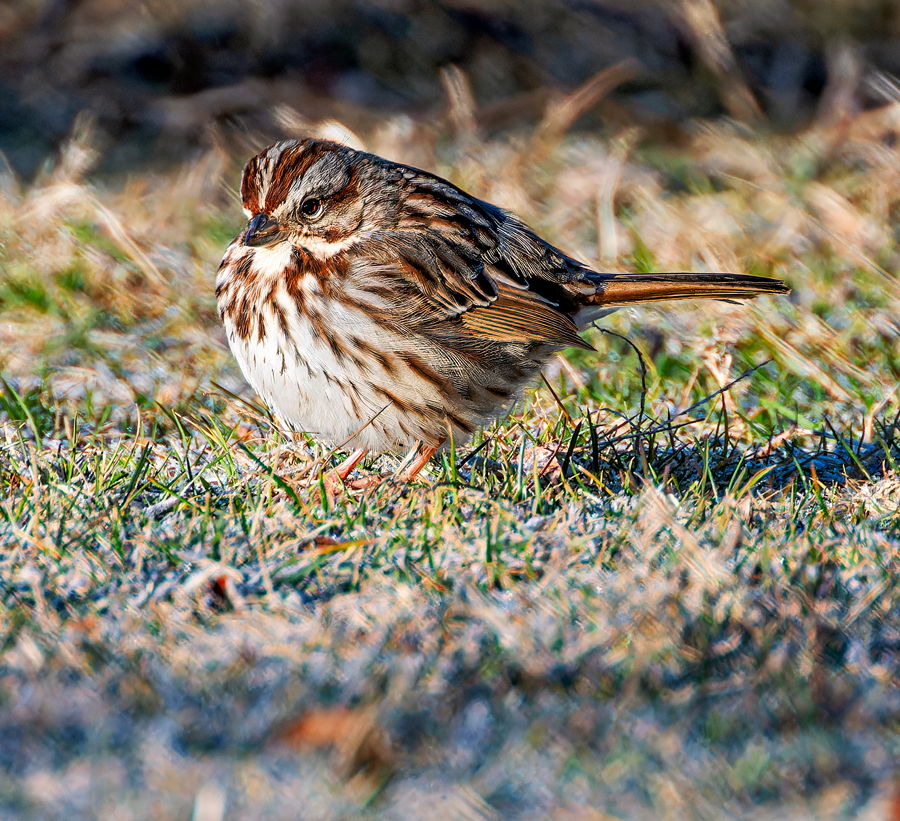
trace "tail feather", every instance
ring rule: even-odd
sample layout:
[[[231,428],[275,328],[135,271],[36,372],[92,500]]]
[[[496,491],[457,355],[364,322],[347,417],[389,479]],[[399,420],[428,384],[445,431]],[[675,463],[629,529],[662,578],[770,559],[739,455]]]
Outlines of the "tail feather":
[[[596,274],[591,283],[596,285],[596,292],[584,301],[591,306],[613,306],[667,300],[710,298],[717,299],[744,299],[767,293],[780,294],[789,293],[790,289],[781,280],[751,275],[728,273],[630,273],[626,274]]]

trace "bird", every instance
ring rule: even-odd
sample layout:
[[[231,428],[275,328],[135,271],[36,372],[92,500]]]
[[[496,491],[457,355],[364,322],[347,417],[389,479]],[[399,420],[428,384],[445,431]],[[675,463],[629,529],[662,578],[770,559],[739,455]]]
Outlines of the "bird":
[[[549,357],[566,348],[593,349],[580,333],[588,324],[619,306],[658,301],[708,298],[729,300],[790,292],[782,280],[738,273],[607,273],[596,271],[547,242],[511,212],[477,198],[440,176],[330,141],[313,138],[278,142],[250,159],[243,170],[240,193],[247,224],[227,248],[216,276],[217,306],[231,350],[248,382],[284,427],[312,435],[324,445],[350,451],[346,459],[326,476],[330,488],[340,488],[367,453],[408,451],[396,478],[410,482],[447,442],[464,443],[478,429],[507,411],[521,396]]]

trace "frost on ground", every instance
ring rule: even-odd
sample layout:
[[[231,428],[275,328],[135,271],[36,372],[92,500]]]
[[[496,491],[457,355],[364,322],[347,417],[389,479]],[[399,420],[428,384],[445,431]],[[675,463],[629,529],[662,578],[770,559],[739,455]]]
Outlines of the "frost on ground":
[[[792,298],[621,311],[603,322],[642,351],[643,366],[623,339],[592,331],[596,353],[578,351],[552,361],[524,405],[465,446],[432,462],[422,483],[329,499],[317,478],[326,456],[313,442],[280,434],[241,380],[219,329],[211,286],[218,258],[242,222],[233,191],[245,147],[217,150],[172,174],[103,185],[86,177],[96,156],[85,121],[56,165],[28,186],[0,173],[0,808],[8,818],[554,818],[881,818],[893,811],[898,719],[900,484],[897,473],[900,349],[895,218],[900,171],[890,105],[832,131],[766,139],[723,127],[697,127],[683,153],[662,152],[628,131],[619,141],[548,138],[546,128],[510,141],[455,142],[400,119],[358,139],[370,150],[433,168],[482,197],[513,209],[556,244],[605,268],[745,270],[787,279]],[[383,456],[360,470],[387,471],[398,462]]]

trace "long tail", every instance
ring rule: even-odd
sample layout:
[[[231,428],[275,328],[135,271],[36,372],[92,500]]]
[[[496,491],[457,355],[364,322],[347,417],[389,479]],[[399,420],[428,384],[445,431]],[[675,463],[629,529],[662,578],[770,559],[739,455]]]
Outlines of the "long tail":
[[[656,301],[705,298],[722,299],[744,299],[767,293],[781,294],[791,292],[782,280],[751,275],[728,273],[652,273],[602,274],[598,273],[590,279],[597,287],[596,293],[584,301],[591,306],[614,306]]]

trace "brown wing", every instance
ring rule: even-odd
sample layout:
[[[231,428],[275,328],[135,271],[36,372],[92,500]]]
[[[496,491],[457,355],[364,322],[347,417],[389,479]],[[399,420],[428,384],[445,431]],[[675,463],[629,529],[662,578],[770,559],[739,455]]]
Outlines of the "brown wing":
[[[545,304],[532,292],[512,289],[504,283],[499,283],[500,294],[496,301],[487,306],[474,308],[460,315],[461,325],[471,334],[485,339],[521,343],[532,343],[566,347],[578,347],[588,350],[594,350],[578,333],[578,329],[572,319],[550,305]]]
[[[407,297],[400,310],[411,309],[444,322],[457,318],[462,328],[475,337],[500,342],[527,342],[558,347],[590,347],[579,337],[575,315],[588,322],[590,309],[658,300],[705,298],[729,299],[750,297],[763,293],[786,293],[789,289],[779,280],[741,274],[696,273],[616,274],[595,272],[546,242],[512,214],[469,195],[447,181],[415,169],[402,169],[400,214],[393,230],[384,231],[372,245],[381,247],[381,263],[391,268],[402,281],[393,293],[402,293],[407,284],[426,304],[413,308],[419,300]]]
[[[532,343],[557,347],[590,347],[580,337],[572,316],[577,307],[566,286],[592,294],[595,288],[585,281],[587,269],[546,243],[513,216],[492,205],[473,198],[444,180],[410,169],[403,180],[406,188],[396,229],[381,233],[369,248],[377,247],[380,265],[392,268],[396,276],[426,300],[422,306],[408,296],[403,306],[444,323],[457,319],[462,329],[475,338],[503,342]],[[394,294],[407,291],[395,283]]]

